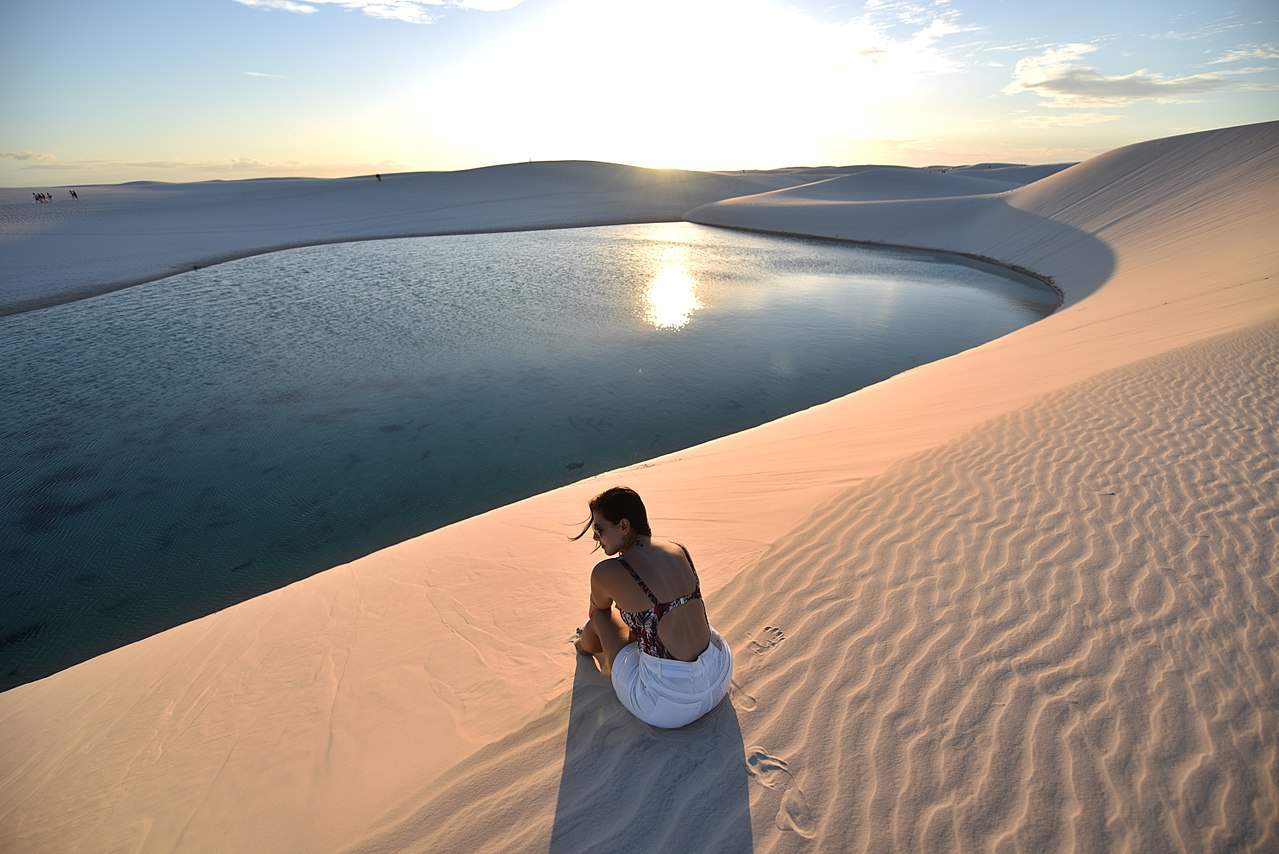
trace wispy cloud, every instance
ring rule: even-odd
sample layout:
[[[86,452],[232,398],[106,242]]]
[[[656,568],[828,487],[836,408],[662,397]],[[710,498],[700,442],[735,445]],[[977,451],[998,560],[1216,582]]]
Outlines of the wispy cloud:
[[[114,181],[144,179],[175,181],[200,180],[222,177],[233,179],[264,177],[334,177],[367,174],[374,172],[388,173],[407,170],[407,165],[394,161],[335,163],[307,163],[296,161],[273,161],[248,158],[233,158],[222,160],[150,160],[142,161],[103,159],[57,161],[53,155],[40,155],[40,159],[49,162],[34,162],[17,168],[23,171],[53,175],[76,174],[71,177],[82,180],[101,180]]]
[[[931,44],[944,37],[959,33],[977,31],[979,27],[960,23],[960,11],[950,6],[949,0],[936,0],[932,2],[913,2],[909,0],[867,0],[863,10],[863,19],[874,28],[882,30],[903,27],[911,29],[911,40]]]
[[[935,0],[931,3],[908,0],[867,0],[860,18],[853,19],[844,29],[858,55],[877,64],[899,65],[915,74],[944,74],[957,71],[962,65],[958,57],[975,46],[971,43],[960,45],[942,43],[952,35],[977,31],[982,28],[962,22],[960,12],[949,5],[949,0]]]
[[[916,25],[928,22],[933,12],[932,4],[925,2],[912,2],[912,0],[866,0],[864,7],[864,13],[869,16],[873,16],[891,20],[908,25]]]
[[[1220,57],[1209,62],[1209,65],[1231,63],[1251,59],[1274,59],[1279,58],[1279,47],[1268,43],[1260,45],[1245,45],[1226,52]]]
[[[50,162],[33,164],[22,168],[31,170],[52,171],[111,168],[142,169],[157,171],[171,171],[175,170],[217,172],[243,172],[267,170],[274,168],[282,170],[296,169],[300,164],[295,162],[283,163],[274,163],[251,159],[236,158],[223,161],[201,161],[159,160],[137,161],[98,159]]]
[[[1234,78],[1270,70],[1263,67],[1251,67],[1168,77],[1142,68],[1124,75],[1106,75],[1081,62],[1081,58],[1096,51],[1097,45],[1090,43],[1072,43],[1053,47],[1039,55],[1020,59],[1015,66],[1013,80],[1002,90],[1009,95],[1031,91],[1047,101],[1046,107],[1114,107],[1145,99],[1168,102],[1198,94],[1243,85]]]
[[[1170,30],[1165,32],[1148,34],[1148,37],[1155,39],[1185,41],[1209,38],[1244,27],[1246,24],[1232,17],[1226,17],[1195,30],[1183,31]]]
[[[991,161],[991,151],[988,143],[962,138],[932,137],[925,139],[884,140],[882,146],[893,162],[908,162],[957,165]],[[1071,163],[1080,161],[1099,153],[1104,149],[1085,147],[1065,147],[1024,144],[1008,141],[1000,146],[998,158],[999,162],[1022,163]]]
[[[288,79],[287,76],[278,74],[252,71],[244,71],[243,74],[247,76],[263,78],[282,79]]]
[[[22,161],[33,161],[44,162],[56,160],[56,156],[50,153],[22,151],[16,152],[0,152],[0,158]]]
[[[480,11],[503,11],[517,7],[524,0],[306,0],[299,2],[292,0],[233,0],[243,5],[259,8],[305,14],[315,13],[322,5],[335,5],[348,10],[358,11],[369,17],[394,20],[417,24],[429,24],[434,19],[428,9],[446,7]]]
[[[1081,113],[1061,113],[1046,115],[1025,114],[1015,117],[1014,122],[1017,126],[1025,128],[1046,129],[1065,127],[1082,127],[1111,122],[1118,120],[1122,117],[1117,114],[1109,114],[1093,112],[1083,112]]]
[[[1051,43],[1036,39],[1032,39],[1000,45],[990,46],[983,48],[986,52],[1028,52],[1034,50],[1041,50],[1050,47]]]
[[[304,14],[311,14],[318,10],[314,6],[289,0],[236,0],[234,1],[246,6]]]

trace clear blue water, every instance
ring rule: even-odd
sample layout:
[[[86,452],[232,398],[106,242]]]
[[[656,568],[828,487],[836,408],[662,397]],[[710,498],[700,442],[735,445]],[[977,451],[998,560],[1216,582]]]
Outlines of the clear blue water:
[[[742,233],[681,223],[368,242],[306,248],[237,261],[119,292],[0,320],[0,689],[8,688],[418,534],[583,477],[758,425],[1002,335],[1052,311],[1056,295],[1043,285],[947,257]]]

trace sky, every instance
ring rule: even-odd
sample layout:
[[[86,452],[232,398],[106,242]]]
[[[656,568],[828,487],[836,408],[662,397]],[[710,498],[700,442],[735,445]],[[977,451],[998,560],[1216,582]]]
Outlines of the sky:
[[[322,177],[469,168],[528,160],[600,160],[648,167],[727,170],[880,163],[914,166],[984,162],[1050,163],[1081,160],[1123,144],[1199,130],[1279,119],[1279,2],[943,0],[792,0],[109,0],[0,0],[0,186],[36,187],[138,180],[187,181],[284,176]]]

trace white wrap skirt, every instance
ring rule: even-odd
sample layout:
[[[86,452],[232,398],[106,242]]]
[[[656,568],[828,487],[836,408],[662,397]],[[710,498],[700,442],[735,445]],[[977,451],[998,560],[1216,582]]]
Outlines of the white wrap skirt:
[[[710,644],[694,662],[658,658],[640,651],[636,643],[628,644],[620,650],[612,665],[611,679],[615,691],[622,705],[638,718],[651,725],[664,728],[678,728],[693,722],[715,708],[729,691],[733,667],[732,651],[718,632],[710,628]]]

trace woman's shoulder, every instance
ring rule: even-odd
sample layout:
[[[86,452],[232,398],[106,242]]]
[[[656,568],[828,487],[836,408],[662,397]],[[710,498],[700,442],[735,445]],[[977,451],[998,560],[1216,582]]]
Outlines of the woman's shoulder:
[[[681,543],[669,539],[667,542],[669,544],[673,554],[687,559],[691,565],[692,559],[688,548]]]

